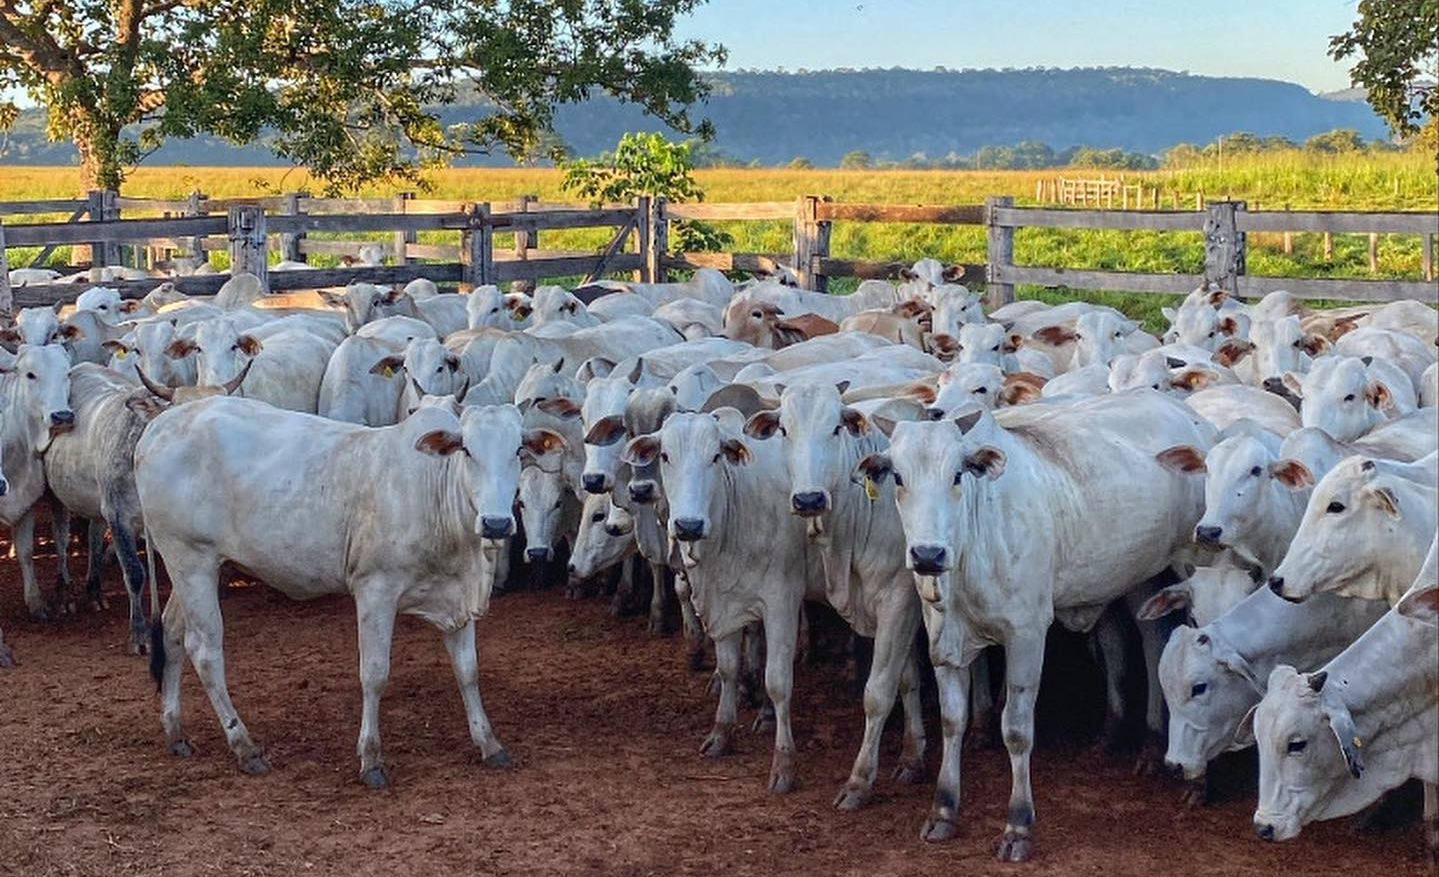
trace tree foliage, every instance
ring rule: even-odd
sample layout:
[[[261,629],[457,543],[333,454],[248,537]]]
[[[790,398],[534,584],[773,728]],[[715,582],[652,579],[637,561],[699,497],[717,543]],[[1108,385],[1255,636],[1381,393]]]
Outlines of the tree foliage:
[[[842,156],[839,163],[839,167],[843,169],[868,169],[873,167],[874,163],[873,157],[868,151],[862,150],[852,150]]]
[[[241,144],[264,138],[269,148],[343,190],[375,178],[415,179],[421,169],[467,153],[504,149],[518,156],[545,148],[557,105],[582,101],[597,90],[636,105],[676,129],[709,135],[709,123],[692,121],[686,109],[709,91],[695,67],[723,61],[723,48],[675,38],[672,23],[704,0],[568,0],[558,3],[458,0],[0,0],[0,94],[18,90],[49,109],[49,136],[77,142],[85,185],[117,187],[127,169],[168,138],[210,134]],[[444,125],[434,108],[462,100],[474,102],[473,117]],[[0,100],[0,125],[14,118],[16,106]]]
[[[1331,38],[1329,53],[1335,60],[1357,59],[1350,72],[1352,84],[1366,89],[1368,102],[1389,124],[1395,133],[1406,136],[1418,133],[1424,118],[1439,116],[1439,37],[1439,0],[1359,0],[1357,20],[1349,31]]]

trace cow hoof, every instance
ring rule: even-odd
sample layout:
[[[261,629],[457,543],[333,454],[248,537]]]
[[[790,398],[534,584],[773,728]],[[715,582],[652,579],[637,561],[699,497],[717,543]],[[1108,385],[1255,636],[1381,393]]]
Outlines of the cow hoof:
[[[185,758],[189,758],[194,754],[194,750],[191,744],[186,740],[182,738],[170,742],[168,746],[169,752],[176,757]]]
[[[1164,757],[1166,745],[1162,738],[1156,739],[1154,735],[1149,735],[1141,747],[1134,769],[1134,775],[1142,777],[1149,777],[1162,776],[1165,772]]]
[[[700,754],[707,758],[717,758],[727,755],[733,751],[728,734],[720,731],[712,731],[704,740],[700,748]]]
[[[102,613],[109,610],[108,600],[102,597],[98,598],[91,598],[86,605],[90,612],[95,613]]]
[[[386,769],[382,766],[376,765],[362,772],[360,776],[361,781],[369,788],[373,790],[382,790],[389,787],[389,781]]]
[[[17,665],[12,652],[9,648],[0,646],[0,668],[13,668]]]
[[[693,672],[699,672],[704,670],[706,666],[706,654],[702,646],[700,649],[690,651],[688,655],[688,667]]]
[[[488,755],[483,757],[482,761],[483,765],[490,768],[500,769],[509,768],[512,764],[512,760],[507,751],[503,747]]]
[[[268,774],[272,768],[261,754],[253,754],[240,760],[240,770],[247,775],[256,776],[262,776]]]
[[[953,819],[931,814],[926,821],[920,833],[920,837],[924,841],[933,843],[947,841],[954,837],[956,833],[956,825]]]
[[[870,789],[849,781],[840,791],[834,800],[833,805],[836,809],[850,811],[859,810],[869,801]]]
[[[37,607],[29,607],[29,614],[32,620],[40,622],[45,622],[52,619],[52,613],[48,606],[41,605]]]
[[[774,732],[776,726],[775,719],[772,711],[766,709],[758,713],[752,723],[752,732],[756,734],[770,734]]]
[[[674,634],[674,629],[668,622],[662,621],[652,621],[649,622],[649,632],[654,635],[661,636],[669,636]]]
[[[1186,781],[1184,791],[1181,798],[1182,804],[1188,807],[1199,807],[1208,803],[1207,784],[1205,777],[1199,779]]]
[[[797,787],[797,783],[792,765],[780,768],[772,769],[769,780],[768,787],[769,791],[776,794],[787,794],[794,791]]]
[[[923,761],[902,761],[893,771],[892,778],[896,781],[909,784],[920,784],[925,781],[927,773]]]
[[[1021,862],[1029,860],[1033,851],[1033,843],[1031,835],[1012,828],[1007,828],[1000,841],[996,854],[997,860],[1003,862]]]

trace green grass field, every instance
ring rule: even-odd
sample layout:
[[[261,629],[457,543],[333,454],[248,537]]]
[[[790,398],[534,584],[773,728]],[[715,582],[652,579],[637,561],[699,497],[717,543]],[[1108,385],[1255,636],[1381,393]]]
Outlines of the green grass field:
[[[1161,190],[1161,207],[1193,208],[1197,192],[1212,200],[1224,197],[1248,200],[1251,209],[1434,210],[1439,204],[1439,179],[1432,156],[1406,152],[1322,156],[1296,151],[1232,157],[1224,165],[1172,171],[1125,172],[1125,181]],[[1115,174],[1084,170],[1010,171],[886,171],[728,169],[697,172],[709,202],[789,200],[804,194],[829,195],[837,200],[913,204],[980,204],[989,195],[1012,195],[1018,204],[1034,204],[1037,181],[1058,176],[1093,178]],[[1023,229],[1016,234],[1016,261],[1022,264],[1155,272],[1198,272],[1202,266],[1202,243],[1198,233]],[[1369,273],[1366,235],[1335,235],[1333,258],[1324,259],[1320,234],[1295,234],[1292,255],[1284,254],[1280,233],[1249,235],[1248,271],[1255,276],[1420,279],[1421,245],[1418,235],[1380,237],[1378,273]],[[985,249],[983,228],[849,222],[834,225],[831,254],[843,258],[910,260],[928,256],[948,262],[984,262]],[[135,197],[180,198],[197,189],[216,197],[266,194],[304,189],[310,181],[303,171],[268,168],[143,167],[134,172],[123,193]],[[567,200],[558,170],[518,169],[452,169],[433,173],[420,197],[504,201],[529,193],[547,200]],[[0,201],[78,196],[78,174],[74,168],[0,167]],[[789,221],[721,222],[739,252],[786,252],[792,245]],[[1052,298],[1085,298],[1113,304],[1157,327],[1159,307],[1171,297],[1023,289],[1020,294]],[[541,233],[541,247],[596,250],[609,240],[604,229]],[[454,233],[422,233],[425,243],[453,242]],[[11,250],[12,264],[27,264],[32,254]],[[377,187],[356,194],[374,196],[395,194],[393,189]],[[62,263],[70,255],[62,249],[53,257]]]

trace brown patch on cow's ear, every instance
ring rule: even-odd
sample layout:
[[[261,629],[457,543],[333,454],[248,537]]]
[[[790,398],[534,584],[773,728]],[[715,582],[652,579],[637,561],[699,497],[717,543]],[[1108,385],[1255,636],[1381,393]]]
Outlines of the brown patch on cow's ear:
[[[126,407],[143,421],[148,422],[169,407],[168,403],[146,391],[141,391],[133,394],[126,398],[125,403]]]
[[[539,410],[565,420],[573,420],[581,416],[581,408],[566,397],[553,397],[537,402],[534,407]]]
[[[1214,361],[1218,364],[1227,368],[1233,366],[1255,350],[1255,345],[1247,340],[1237,339],[1228,339],[1219,346],[1214,355]]]
[[[721,441],[720,448],[727,461],[734,465],[743,465],[749,463],[753,458],[752,452],[745,443],[737,439],[730,438]]]
[[[1282,484],[1291,489],[1300,489],[1311,487],[1316,483],[1313,474],[1306,465],[1296,459],[1283,459],[1269,465],[1269,473]]]
[[[523,320],[527,318],[531,315],[533,309],[530,304],[524,303],[511,306],[510,312],[513,319],[519,320]]]
[[[63,340],[72,342],[80,340],[85,337],[84,333],[79,327],[72,324],[65,324],[60,327],[56,335]]]
[[[1203,453],[1200,449],[1187,445],[1179,445],[1164,450],[1155,455],[1155,460],[1162,466],[1173,471],[1187,474],[1202,473],[1207,471]]]
[[[423,453],[440,456],[446,456],[463,449],[463,439],[459,433],[448,430],[434,430],[424,434],[416,441],[415,449]]]
[[[198,351],[198,346],[193,340],[187,339],[176,339],[171,342],[165,347],[164,352],[166,356],[172,359],[180,359]]]
[[[1217,308],[1225,302],[1229,296],[1228,292],[1222,289],[1216,289],[1209,292],[1207,299],[1210,305]]]
[[[856,409],[848,407],[843,407],[841,413],[841,423],[851,434],[856,436],[866,434],[869,429],[869,424],[863,413]]]
[[[773,339],[776,350],[809,340],[809,336],[803,328],[787,321],[776,322],[773,328]]]
[[[1165,588],[1147,600],[1141,607],[1136,616],[1138,620],[1153,621],[1172,613],[1186,609],[1191,605],[1191,595],[1189,589],[1183,585],[1176,585]]]
[[[391,378],[404,368],[404,356],[400,354],[393,354],[383,358],[375,363],[369,370],[370,374],[381,375],[386,378]]]
[[[937,392],[935,388],[925,383],[921,382],[913,384],[906,388],[898,395],[903,398],[908,398],[926,404],[933,403],[937,397]]]
[[[945,267],[942,272],[941,279],[947,283],[957,283],[965,274],[965,269],[963,265],[958,264],[954,264]]]
[[[1430,586],[1414,590],[1405,595],[1396,606],[1396,611],[1400,614],[1433,626],[1439,623],[1439,587]]]
[[[522,437],[522,448],[537,456],[541,456],[553,451],[563,451],[567,446],[565,439],[558,433],[552,430],[540,428],[526,429]]]
[[[750,416],[744,426],[744,433],[752,438],[760,440],[766,440],[773,436],[779,428],[779,415],[777,411],[771,410],[763,410]]]
[[[16,328],[5,328],[0,330],[0,343],[7,344],[18,345],[22,340],[20,333]]]
[[[584,443],[603,447],[612,445],[619,441],[626,433],[622,415],[610,415],[594,423],[584,438]]]
[[[1381,411],[1392,409],[1394,405],[1393,396],[1385,383],[1376,381],[1369,386],[1366,391],[1366,399],[1370,406]]]
[[[1363,314],[1359,315],[1348,316],[1337,319],[1334,323],[1329,336],[1330,341],[1336,341],[1344,335],[1358,328],[1358,320],[1369,315]]]
[[[942,362],[951,362],[960,351],[958,339],[951,335],[943,333],[929,335],[929,342],[930,352]]]
[[[236,342],[237,348],[249,356],[256,356],[262,349],[262,344],[259,339],[250,334],[240,335]]]
[[[1212,373],[1202,369],[1195,368],[1187,370],[1171,378],[1170,383],[1171,388],[1193,391],[1200,389],[1215,381],[1217,377]]]
[[[964,459],[964,470],[978,477],[986,477],[992,480],[997,479],[1004,471],[1007,459],[1003,451],[992,446],[985,445],[979,448]]]
[[[122,313],[133,313],[141,307],[141,301],[132,299],[123,301],[118,306],[118,310]]]
[[[319,297],[326,306],[334,308],[341,308],[347,306],[347,301],[344,294],[328,290],[319,290]]]
[[[1011,333],[1006,339],[1001,350],[1006,353],[1015,353],[1023,344],[1024,339],[1022,335],[1018,333]]]
[[[389,289],[386,294],[382,297],[382,301],[387,304],[393,304],[399,300],[403,294],[403,288],[399,286],[394,286]]]
[[[881,453],[875,453],[867,456],[860,461],[856,468],[856,474],[870,479],[877,482],[888,476],[892,469],[891,461],[888,455]]]
[[[1034,338],[1052,346],[1060,346],[1077,340],[1077,335],[1072,329],[1060,325],[1043,327],[1032,334]]]
[[[1373,488],[1368,491],[1369,497],[1376,507],[1386,514],[1396,519],[1402,518],[1397,495],[1391,488],[1382,486]]]
[[[633,438],[625,448],[621,456],[622,461],[636,468],[642,468],[652,463],[659,454],[661,449],[661,440],[657,434],[649,434]]]
[[[1045,378],[1034,373],[1021,371],[1013,373],[1005,377],[997,398],[1001,405],[1016,405],[1035,401],[1042,397],[1042,388],[1048,382]]]
[[[1328,339],[1321,335],[1313,333],[1309,333],[1295,342],[1295,346],[1312,357],[1320,356],[1330,348],[1330,343]]]
[[[112,354],[123,352],[128,352],[128,348],[120,341],[111,339],[102,342],[101,347]]]
[[[918,279],[917,273],[911,268],[905,267],[907,268],[901,268],[898,272],[898,276],[901,280],[908,281],[912,281]]]
[[[908,319],[913,319],[917,317],[931,315],[932,307],[929,303],[916,299],[908,299],[894,305],[891,310],[897,316]]]
[[[1238,334],[1240,330],[1239,322],[1232,316],[1227,316],[1220,319],[1217,324],[1217,330],[1221,333],[1228,336],[1234,336]]]

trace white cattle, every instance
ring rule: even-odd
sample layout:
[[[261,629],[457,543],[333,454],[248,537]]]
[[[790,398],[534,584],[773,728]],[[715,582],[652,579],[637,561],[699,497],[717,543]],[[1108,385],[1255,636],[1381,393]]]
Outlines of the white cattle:
[[[165,386],[175,387],[195,384],[196,378],[195,358],[191,352],[176,358],[167,355],[166,350],[179,337],[180,331],[170,320],[158,319],[138,323],[123,339],[108,341],[105,346],[110,352],[109,368],[121,374],[138,377],[138,371],[142,369],[149,379]],[[188,332],[193,338],[193,327]]]
[[[1298,529],[1284,559],[1269,580],[1270,589],[1286,599],[1301,600],[1324,590],[1344,596],[1384,600],[1394,606],[1414,581],[1439,523],[1439,485],[1436,481],[1439,453],[1408,464],[1354,457],[1343,460],[1314,486]]]
[[[565,444],[564,452],[529,461],[522,467],[518,488],[518,504],[525,535],[525,558],[537,573],[543,564],[553,560],[556,548],[563,539],[573,547],[578,532],[583,494],[580,484],[580,475],[584,464],[583,431],[580,422],[580,409],[575,399],[553,396],[523,407],[523,422],[526,428],[548,429],[563,437]]]
[[[1141,331],[1138,321],[1124,319],[1109,311],[1097,310],[1081,314],[1076,318],[1072,329],[1061,326],[1051,326],[1036,332],[1034,337],[1052,347],[1061,348],[1065,345],[1073,344],[1071,357],[1067,362],[1061,357],[1054,360],[1057,373],[1096,364],[1107,365],[1121,354],[1140,354],[1159,347],[1159,343],[1153,336]]]
[[[1353,814],[1413,777],[1424,782],[1426,833],[1433,854],[1439,835],[1439,711],[1439,641],[1433,626],[1391,610],[1341,653],[1315,672],[1303,674],[1286,665],[1275,668],[1269,677],[1267,692],[1239,732],[1242,739],[1254,739],[1259,753],[1259,797],[1253,820],[1256,833],[1266,841],[1285,841],[1297,836],[1305,823]],[[1433,581],[1414,584],[1416,589],[1435,589]]]
[[[676,544],[690,588],[690,599],[714,644],[721,691],[714,727],[702,745],[700,753],[713,758],[730,752],[736,720],[737,687],[742,635],[747,623],[761,622],[765,638],[765,688],[774,706],[775,744],[768,786],[772,792],[789,792],[795,787],[795,748],[791,729],[790,704],[800,609],[805,597],[822,598],[825,591],[817,557],[806,551],[805,521],[790,514],[788,498],[775,486],[785,481],[785,464],[779,448],[767,443],[745,444],[741,435],[742,417],[731,408],[711,414],[672,414],[658,431],[632,439],[625,448],[624,460],[636,468],[658,462],[668,509],[668,536]]]
[[[636,553],[637,545],[632,531],[615,528],[613,532],[606,525],[611,503],[610,495],[585,494],[582,506],[579,527],[567,570],[572,581],[581,581],[592,577],[614,566],[625,562]]]
[[[1285,400],[1260,388],[1239,384],[1228,384],[1208,388],[1191,394],[1184,398],[1184,402],[1204,417],[1218,430],[1223,430],[1240,419],[1248,419],[1281,436],[1285,436],[1301,426],[1300,414]]]
[[[1376,329],[1399,331],[1412,335],[1432,349],[1439,338],[1439,313],[1430,303],[1414,300],[1399,300],[1386,305],[1373,313],[1367,325]]]
[[[1055,619],[1077,632],[1092,629],[1109,604],[1168,567],[1189,540],[1202,511],[1202,485],[1159,465],[1155,455],[1180,443],[1207,449],[1215,443],[1215,431],[1189,408],[1152,390],[1139,390],[1090,399],[1038,414],[1028,405],[993,414],[974,412],[949,422],[899,422],[892,431],[890,454],[868,457],[861,467],[873,479],[894,475],[896,502],[907,539],[906,562],[918,577],[944,711],[944,754],[935,805],[921,835],[940,840],[954,834],[959,796],[959,746],[965,723],[966,669],[985,645],[1005,646],[1008,696],[1003,716],[1004,738],[1011,757],[1012,784],[1007,823],[998,852],[1000,860],[1026,860],[1032,851],[1033,801],[1029,778],[1035,702],[1049,624]],[[1151,730],[1159,731],[1158,695],[1152,695]]]
[[[970,406],[990,410],[1001,407],[1035,401],[1049,385],[1043,378],[1024,371],[1007,375],[996,365],[985,363],[956,363],[949,366],[938,376],[936,392],[927,399],[923,393],[912,394],[926,405],[926,415],[931,419],[938,419],[963,411]]]
[[[1429,366],[1422,375],[1420,394],[1420,406],[1424,408],[1431,408],[1439,406],[1439,362]]]
[[[1167,763],[1179,770],[1192,785],[1190,796],[1192,804],[1203,799],[1203,782],[1208,763],[1226,751],[1243,748],[1234,735],[1249,709],[1261,699],[1270,671],[1281,662],[1314,669],[1347,647],[1384,613],[1384,604],[1372,601],[1346,600],[1326,593],[1300,604],[1290,604],[1264,588],[1259,588],[1213,622],[1198,628],[1179,627],[1165,646],[1159,665],[1160,681],[1169,711]]]
[[[484,382],[470,390],[470,395],[483,398],[493,396],[506,400],[512,398],[519,380],[533,362],[559,363],[566,374],[574,376],[584,363],[596,357],[614,361],[670,345],[682,340],[670,325],[648,318],[624,318],[611,322],[576,330],[560,337],[546,338],[523,332],[512,333],[497,341]]]
[[[217,575],[222,563],[233,562],[288,596],[302,600],[335,593],[353,594],[359,621],[359,662],[363,699],[359,746],[361,779],[374,788],[388,785],[379,732],[379,701],[388,679],[390,644],[396,613],[418,615],[442,630],[462,693],[472,740],[488,765],[505,765],[509,759],[492,730],[477,688],[474,620],[487,612],[498,550],[515,528],[511,510],[523,453],[543,454],[558,450],[563,441],[552,432],[523,430],[519,411],[512,406],[466,409],[458,419],[446,406],[431,406],[399,426],[373,429],[272,408],[250,400],[217,398],[174,408],[154,419],[136,450],[136,482],[153,543],[162,555],[175,587],[154,638],[153,667],[162,686],[163,722],[171,752],[184,756],[192,752],[180,723],[181,647],[189,656],[216,711],[227,741],[245,773],[263,773],[270,769],[231,702],[226,685]]]
[[[61,272],[52,269],[38,268],[17,268],[8,270],[8,280],[12,286],[19,287],[31,284],[47,284],[55,282],[61,277]]]
[[[1257,589],[1264,582],[1260,569],[1251,565],[1231,551],[1225,549],[1216,557],[1212,565],[1202,567],[1186,566],[1184,580],[1175,585],[1167,587],[1146,602],[1138,614],[1138,619],[1152,621],[1176,611],[1183,611],[1192,626],[1205,626],[1220,617]]]
[[[214,320],[199,325],[193,343],[197,369],[197,384],[205,386],[221,386],[235,377],[253,360],[253,369],[238,391],[243,398],[258,399],[288,410],[312,413],[317,411],[321,384],[331,355],[336,345],[302,329],[295,329],[279,332],[262,341],[252,333],[241,334],[229,320]]]
[[[1413,462],[1439,449],[1439,431],[1430,413],[1420,411],[1384,424],[1352,442],[1338,442],[1319,428],[1302,428],[1291,433],[1285,439],[1280,452],[1283,459],[1299,461],[1308,471],[1308,481],[1312,483],[1323,477],[1343,459],[1357,454],[1400,462]]]
[[[31,307],[23,309],[15,316],[15,327],[0,329],[0,342],[13,346],[24,344],[37,347],[70,341],[78,334],[79,330],[73,327],[63,327],[57,313],[57,308],[47,307]]]
[[[607,493],[614,487],[623,448],[618,439],[624,437],[623,417],[629,397],[639,386],[644,373],[644,359],[636,359],[627,372],[594,378],[587,383],[581,409],[584,435],[584,462],[581,483],[584,491],[593,494]],[[603,444],[590,441],[591,434],[604,439]]]
[[[1343,335],[1333,346],[1338,355],[1354,357],[1371,357],[1388,360],[1401,369],[1409,378],[1416,394],[1421,390],[1423,373],[1436,359],[1434,345],[1406,332],[1365,326]]]
[[[75,311],[93,311],[106,323],[112,326],[117,325],[126,317],[121,309],[122,299],[118,290],[110,287],[91,287],[78,296],[75,303]]]
[[[1162,338],[1167,343],[1184,343],[1215,351],[1226,338],[1247,338],[1250,330],[1250,318],[1243,313],[1219,310],[1208,303],[1184,303],[1176,310],[1172,308],[1163,308],[1164,315],[1171,320],[1171,325]]]
[[[695,299],[681,299],[656,307],[651,315],[655,319],[667,322],[688,339],[693,340],[722,334],[723,324],[723,309]],[[595,303],[596,305],[618,296],[607,296]]]
[[[591,286],[619,292],[629,292],[644,297],[657,307],[665,303],[687,298],[697,299],[722,309],[734,294],[735,288],[722,272],[712,268],[702,268],[695,271],[688,281],[669,283],[649,283],[614,281],[599,281]]]
[[[472,290],[465,299],[468,329],[494,328],[508,331],[519,328],[529,316],[532,308],[529,297],[522,294],[503,294],[495,285],[482,285]]]
[[[396,422],[404,386],[403,379],[395,380],[393,372],[386,374],[384,368],[375,370],[376,364],[397,352],[397,345],[385,339],[370,338],[354,335],[341,342],[329,358],[321,381],[316,413],[329,419],[369,426],[387,426]]]
[[[1049,356],[1040,351],[1023,347],[1023,337],[1008,331],[998,323],[967,323],[962,325],[958,336],[933,336],[929,342],[940,358],[962,363],[988,363],[999,366],[1007,373],[1027,371],[1047,378],[1059,373]]]
[[[578,328],[597,326],[601,321],[589,312],[586,306],[574,294],[562,287],[550,285],[537,288],[533,296],[533,326],[537,327],[549,323],[564,321]]]

